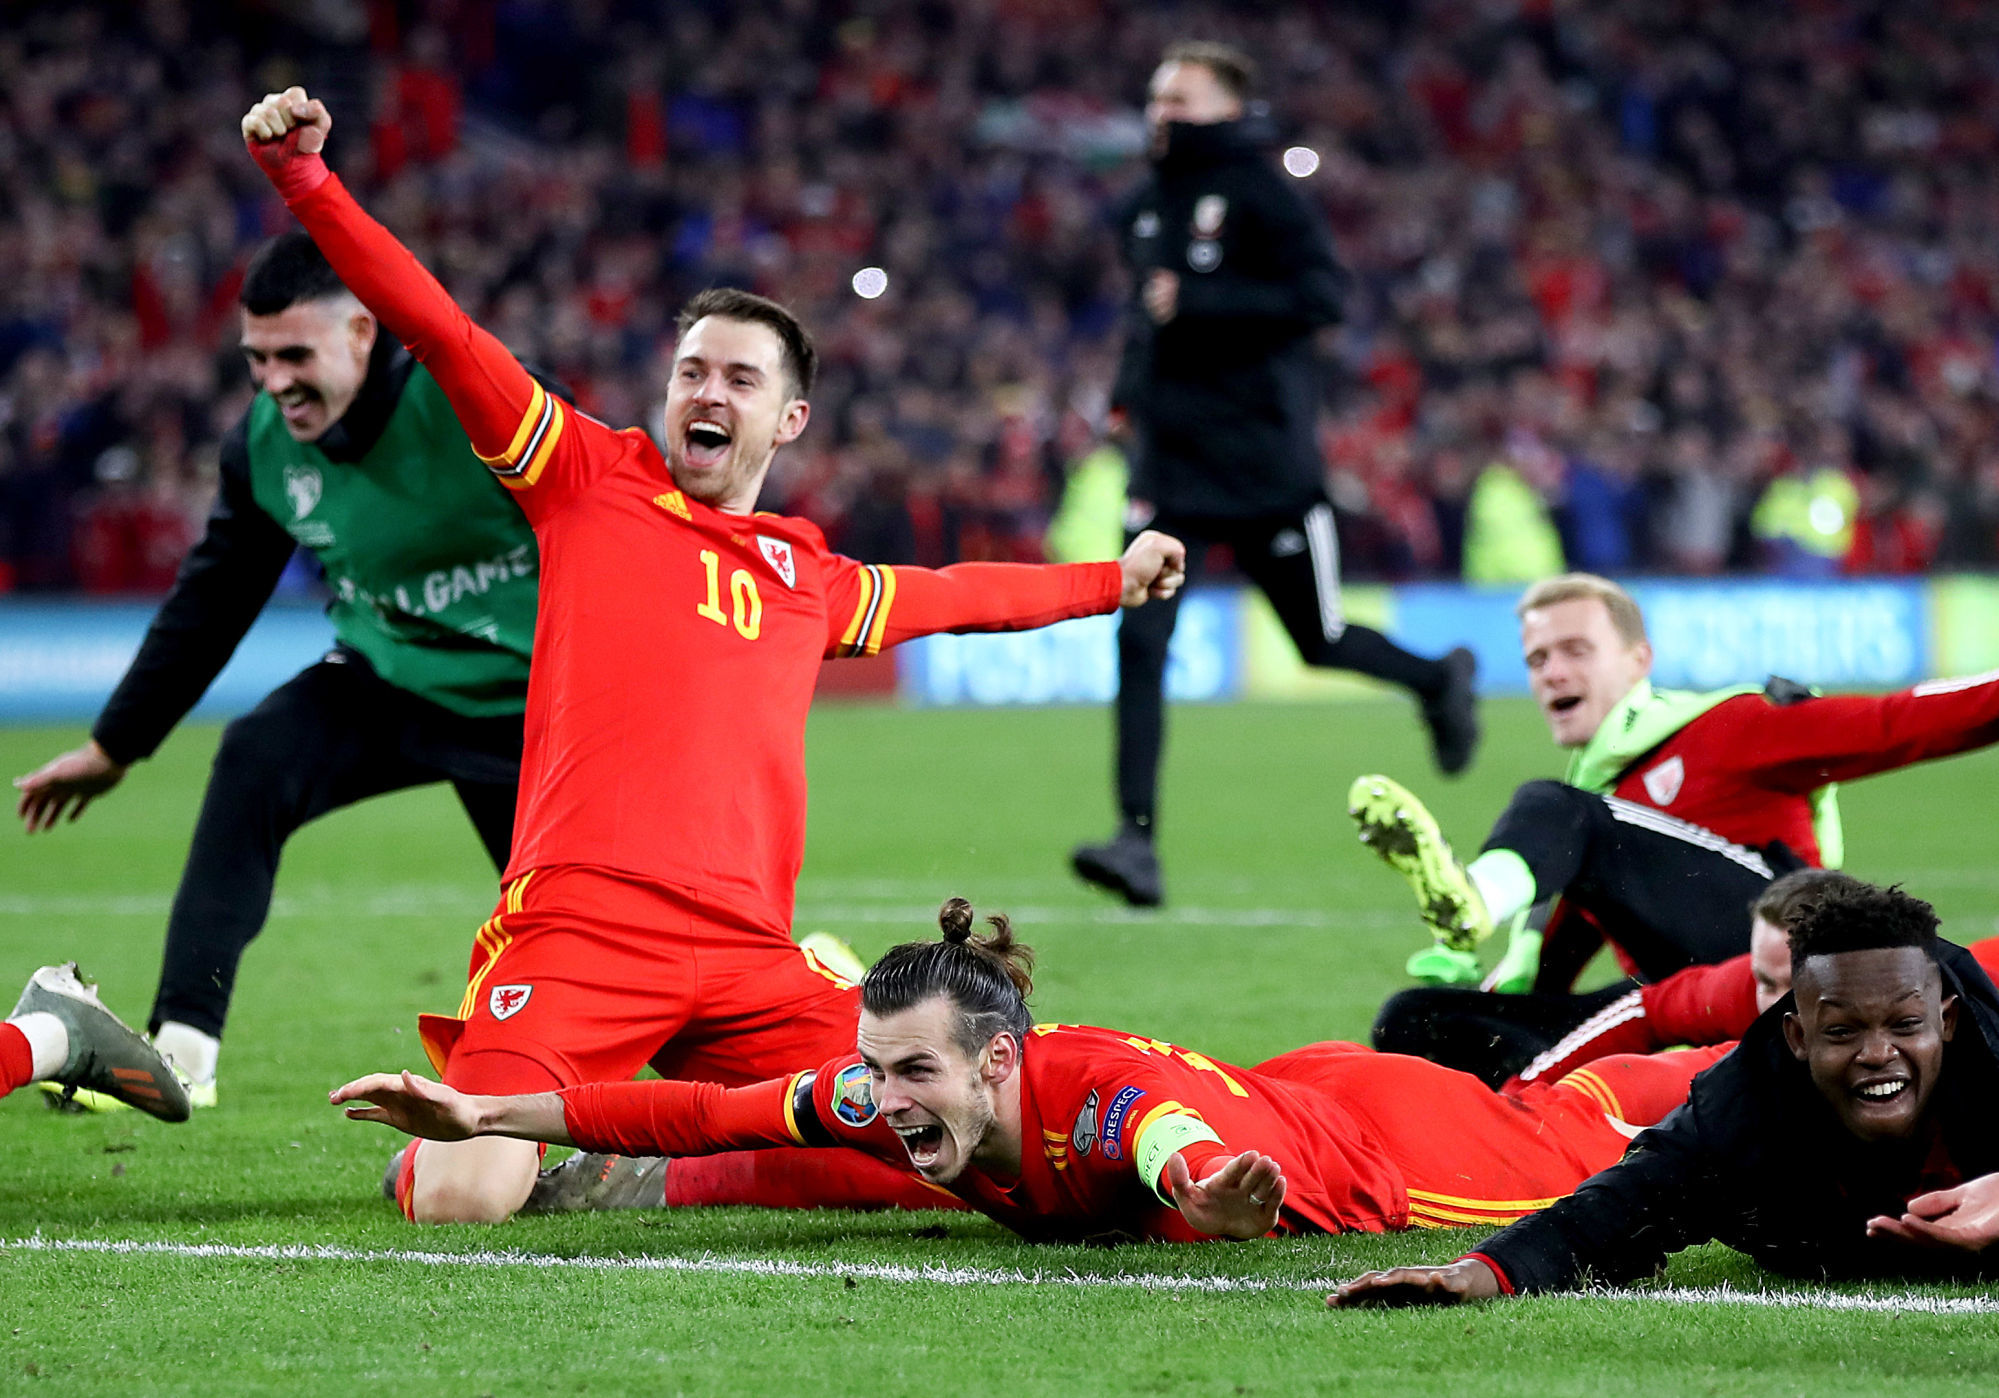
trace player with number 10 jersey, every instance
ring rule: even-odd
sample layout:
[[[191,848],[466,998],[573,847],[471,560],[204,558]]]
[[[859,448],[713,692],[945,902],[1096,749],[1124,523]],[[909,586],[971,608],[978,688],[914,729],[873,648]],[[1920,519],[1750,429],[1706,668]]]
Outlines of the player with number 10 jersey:
[[[743,1083],[850,1047],[857,1009],[852,986],[794,947],[789,929],[805,826],[804,724],[821,658],[865,654],[927,632],[1024,629],[1172,593],[1185,557],[1176,542],[1151,534],[1117,562],[1058,566],[970,564],[939,570],[866,566],[832,553],[812,523],[751,512],[774,451],[804,430],[814,355],[808,337],[784,308],[740,290],[702,292],[685,310],[665,418],[666,454],[640,429],[614,430],[550,396],[334,178],[317,153],[331,122],[323,107],[295,88],[256,105],[242,123],[253,154],[346,284],[436,376],[481,458],[515,492],[541,546],[542,588],[530,673],[519,815],[501,905],[478,935],[460,1013],[425,1018],[424,1043],[449,1083],[477,1092],[517,1092],[628,1077],[649,1060],[663,1075]],[[397,1190],[411,1216],[447,1220],[505,1217],[527,1197],[533,1155],[484,1153],[471,1141],[447,1147],[427,1189],[412,1151]]]

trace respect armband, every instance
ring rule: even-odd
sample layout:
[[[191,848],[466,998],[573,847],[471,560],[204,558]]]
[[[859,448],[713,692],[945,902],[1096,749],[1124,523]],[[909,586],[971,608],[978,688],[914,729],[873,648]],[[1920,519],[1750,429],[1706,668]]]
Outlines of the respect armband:
[[[1176,1112],[1169,1112],[1156,1118],[1145,1127],[1138,1140],[1135,1153],[1135,1162],[1141,1178],[1163,1203],[1173,1206],[1174,1202],[1162,1186],[1161,1177],[1168,1160],[1174,1155],[1198,1142],[1206,1141],[1221,1144],[1221,1139],[1205,1122],[1196,1117]]]

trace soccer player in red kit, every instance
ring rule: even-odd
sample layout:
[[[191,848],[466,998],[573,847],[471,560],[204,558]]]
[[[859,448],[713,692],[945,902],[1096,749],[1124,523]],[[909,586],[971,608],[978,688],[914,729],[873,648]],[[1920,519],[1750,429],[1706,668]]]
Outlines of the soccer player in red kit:
[[[1616,582],[1575,573],[1537,583],[1520,599],[1521,644],[1531,688],[1556,743],[1572,752],[1564,779],[1529,781],[1516,790],[1474,859],[1462,865],[1420,800],[1383,776],[1361,777],[1349,797],[1363,840],[1412,883],[1421,916],[1439,940],[1410,959],[1411,972],[1437,983],[1479,976],[1475,943],[1504,927],[1513,941],[1487,986],[1532,994],[1487,995],[1445,988],[1404,991],[1384,1005],[1373,1035],[1377,1048],[1419,1053],[1501,1082],[1601,1007],[1568,993],[1580,968],[1606,940],[1628,973],[1649,984],[1690,966],[1719,963],[1748,950],[1748,907],[1775,877],[1802,866],[1839,865],[1843,853],[1836,784],[1987,746],[1999,738],[1999,673],[1927,682],[1893,694],[1819,696],[1786,680],[1703,692],[1656,689],[1649,680],[1653,656],[1639,606]],[[1532,905],[1554,899],[1545,945],[1524,923]]]
[[[1248,1070],[1142,1035],[1071,1025],[1033,1026],[1026,1004],[1032,958],[999,916],[989,937],[973,938],[971,905],[954,898],[942,910],[943,940],[905,944],[889,951],[864,977],[856,1048],[817,1067],[744,1088],[684,1082],[594,1083],[526,1097],[471,1096],[411,1075],[373,1075],[333,1092],[350,1116],[445,1141],[496,1135],[630,1154],[690,1155],[776,1145],[855,1146],[899,1163],[1026,1237],[1049,1240],[1118,1236],[1165,1240],[1452,1226],[1519,1217],[1544,1207],[1620,1157],[1633,1134],[1670,1113],[1717,1051],[1607,1059],[1564,1082],[1502,1097],[1469,1076],[1425,1061],[1340,1043],[1311,1044]]]
[[[853,989],[789,940],[805,823],[804,724],[822,657],[865,654],[931,631],[1023,629],[1172,594],[1181,579],[1185,551],[1161,534],[1138,539],[1119,562],[1070,566],[962,565],[937,571],[866,566],[832,553],[811,523],[752,512],[774,452],[804,431],[814,359],[809,337],[784,308],[743,291],[705,291],[686,307],[665,412],[665,457],[642,430],[614,431],[548,395],[345,190],[319,157],[331,121],[323,106],[295,88],[256,104],[241,123],[252,153],[347,286],[427,367],[447,394],[477,453],[516,494],[541,546],[542,581],[528,696],[519,813],[500,906],[478,934],[459,1015],[425,1017],[424,1044],[448,1081],[472,1091],[520,1092],[629,1077],[648,1060],[664,1075],[744,1083],[849,1046],[857,1008]],[[416,1220],[485,1222],[510,1216],[535,1183],[537,1151],[518,1142],[487,1140],[408,1153],[396,1194]]]

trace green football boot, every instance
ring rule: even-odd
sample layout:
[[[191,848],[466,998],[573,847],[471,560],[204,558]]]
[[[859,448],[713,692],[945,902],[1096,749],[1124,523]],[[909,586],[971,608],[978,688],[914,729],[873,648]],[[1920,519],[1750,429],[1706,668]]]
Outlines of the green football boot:
[[[1418,978],[1432,984],[1476,984],[1480,975],[1474,948],[1492,933],[1492,921],[1479,894],[1431,814],[1414,795],[1386,776],[1370,775],[1356,779],[1349,791],[1349,813],[1357,823],[1360,840],[1411,883],[1422,920],[1431,930],[1438,944],[1413,956],[1408,970]]]

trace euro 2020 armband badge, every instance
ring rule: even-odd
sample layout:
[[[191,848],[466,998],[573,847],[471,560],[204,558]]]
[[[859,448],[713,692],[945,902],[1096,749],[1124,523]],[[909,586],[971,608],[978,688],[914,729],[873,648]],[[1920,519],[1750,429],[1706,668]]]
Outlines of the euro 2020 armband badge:
[[[877,1116],[877,1107],[874,1100],[871,1070],[863,1063],[855,1063],[840,1071],[834,1082],[832,1095],[835,1114],[845,1124],[857,1128],[867,1126]]]

